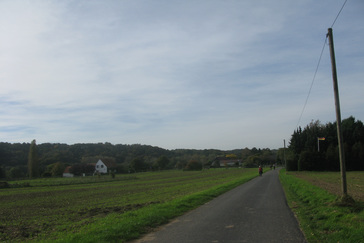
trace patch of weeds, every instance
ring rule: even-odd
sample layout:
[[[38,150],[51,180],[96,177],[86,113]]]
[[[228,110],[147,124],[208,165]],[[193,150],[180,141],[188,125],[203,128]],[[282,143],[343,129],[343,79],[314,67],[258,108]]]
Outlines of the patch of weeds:
[[[134,210],[151,205],[161,203],[158,201],[151,201],[153,202],[149,202],[141,204],[130,204],[123,206],[103,207],[98,207],[87,209],[82,209],[78,211],[79,216],[83,216],[92,217],[98,215],[106,215],[112,213],[119,213],[121,214],[130,211]]]
[[[356,203],[355,203],[354,199],[350,196],[348,195],[344,195],[346,196],[338,197],[337,198],[333,204],[334,206],[347,207],[354,207]]]
[[[27,187],[31,187],[30,183],[28,182],[24,182],[22,183],[17,183],[9,184],[9,188],[20,188]]]

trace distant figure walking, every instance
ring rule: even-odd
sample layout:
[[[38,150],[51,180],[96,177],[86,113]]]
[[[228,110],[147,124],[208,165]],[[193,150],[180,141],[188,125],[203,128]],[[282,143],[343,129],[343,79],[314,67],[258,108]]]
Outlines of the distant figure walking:
[[[263,172],[263,169],[260,165],[259,167],[259,176],[262,176]]]

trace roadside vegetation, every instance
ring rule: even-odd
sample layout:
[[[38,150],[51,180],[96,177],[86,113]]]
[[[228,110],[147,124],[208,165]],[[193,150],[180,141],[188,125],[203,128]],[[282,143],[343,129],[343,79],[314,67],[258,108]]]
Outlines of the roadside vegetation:
[[[287,172],[281,169],[280,174],[280,179],[284,188],[289,205],[297,217],[308,242],[364,242],[364,181],[364,172],[347,172],[349,194],[357,201],[351,205],[342,205],[339,199],[341,194],[340,183],[340,172]]]
[[[0,241],[4,241],[81,242],[124,242],[138,237],[152,228],[168,221],[255,177],[257,169],[228,168],[230,169],[214,169],[198,171],[174,171],[135,173],[130,176],[117,176],[114,181],[103,177],[87,178],[69,178],[65,180],[48,178],[26,181],[28,186],[15,188],[13,187],[0,189]],[[12,181],[11,184],[21,184],[25,181]]]

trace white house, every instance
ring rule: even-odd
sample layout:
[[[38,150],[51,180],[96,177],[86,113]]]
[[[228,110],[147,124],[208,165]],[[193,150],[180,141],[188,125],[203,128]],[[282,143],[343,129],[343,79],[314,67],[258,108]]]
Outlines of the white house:
[[[95,166],[95,171],[97,174],[97,172],[102,174],[109,173],[107,172],[111,170],[111,169],[115,169],[116,167],[116,163],[110,162],[104,162],[100,160],[99,159]]]

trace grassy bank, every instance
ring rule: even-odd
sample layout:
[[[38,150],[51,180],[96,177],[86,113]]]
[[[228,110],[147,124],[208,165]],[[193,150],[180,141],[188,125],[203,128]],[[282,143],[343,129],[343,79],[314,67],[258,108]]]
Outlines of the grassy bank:
[[[88,183],[74,183],[70,180],[68,185],[63,185],[65,181],[61,182],[49,180],[48,185],[43,181],[29,181],[30,187],[4,189],[0,191],[0,241],[38,241],[51,242],[55,241],[62,242],[124,242],[136,238],[150,229],[164,223],[173,218],[180,215],[245,182],[256,176],[256,169],[217,169],[205,171],[192,172],[174,171],[134,174],[133,178],[110,181],[92,181]]]
[[[298,177],[300,173],[287,173],[282,169],[279,176],[285,191],[288,203],[298,218],[301,227],[306,237],[309,242],[364,242],[364,203],[358,200],[354,206],[338,206],[337,202],[338,196],[329,192],[328,191],[313,184],[312,181]],[[320,177],[316,172],[316,183]],[[322,178],[327,175],[322,174]]]

